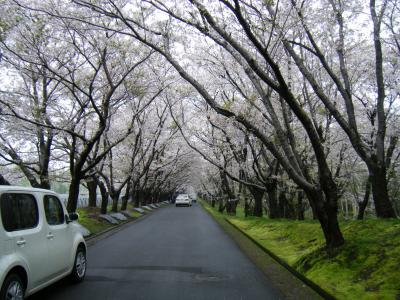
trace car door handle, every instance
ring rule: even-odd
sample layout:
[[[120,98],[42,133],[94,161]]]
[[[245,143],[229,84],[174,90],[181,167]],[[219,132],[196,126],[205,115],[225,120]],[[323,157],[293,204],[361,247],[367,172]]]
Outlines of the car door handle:
[[[54,237],[55,236],[51,233],[50,232],[47,236],[47,239],[53,239]]]
[[[18,241],[15,243],[19,246],[22,246],[26,244],[26,240],[23,239]]]

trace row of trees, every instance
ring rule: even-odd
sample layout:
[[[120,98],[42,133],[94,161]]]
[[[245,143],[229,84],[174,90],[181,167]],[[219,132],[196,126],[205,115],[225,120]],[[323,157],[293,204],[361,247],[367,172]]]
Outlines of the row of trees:
[[[34,42],[44,40],[44,45],[33,46],[26,54],[15,40],[23,22],[12,17],[6,24],[7,39],[3,39],[4,55],[13,67],[12,57],[16,55],[18,64],[35,64],[35,73],[43,72],[50,80],[51,96],[62,97],[61,107],[74,107],[67,122],[59,123],[67,114],[61,109],[54,110],[59,114],[53,119],[26,117],[7,100],[2,100],[3,110],[29,124],[38,124],[42,131],[62,132],[65,140],[79,151],[68,151],[71,181],[70,196],[77,194],[73,182],[79,182],[107,157],[114,157],[114,147],[121,147],[127,136],[134,136],[132,128],[143,107],[157,107],[157,120],[162,120],[159,115],[168,114],[169,129],[215,168],[208,168],[202,181],[204,193],[219,201],[219,208],[233,214],[238,201],[244,201],[246,214],[261,216],[265,207],[270,218],[286,217],[303,219],[307,206],[321,225],[328,248],[339,247],[344,241],[338,222],[338,205],[346,211],[353,202],[361,219],[371,194],[376,215],[382,218],[392,218],[398,216],[399,126],[399,72],[400,42],[398,38],[400,7],[397,0],[381,0],[343,2],[338,0],[302,1],[291,0],[279,1],[230,0],[208,1],[192,0],[176,2],[157,0],[135,1],[109,0],[100,2],[75,0],[70,5],[16,0],[5,2],[10,10],[20,9],[19,15],[34,18],[26,33],[21,32],[22,48],[34,43],[28,39],[32,29]],[[133,85],[128,83],[137,72],[142,83]],[[75,121],[94,114],[97,122]],[[158,177],[147,172],[142,179]],[[119,120],[126,119],[117,126],[114,116]],[[135,112],[128,115],[126,107]],[[132,163],[130,171],[138,168]],[[20,138],[8,145],[14,146]]]
[[[52,181],[69,182],[68,211],[76,211],[81,184],[89,190],[89,206],[96,206],[96,192],[99,187],[102,197],[102,212],[106,213],[109,196],[113,201],[112,210],[116,212],[122,190],[125,190],[121,209],[126,209],[128,199],[133,199],[136,206],[147,203],[169,199],[176,189],[187,184],[188,163],[191,159],[187,150],[180,143],[177,129],[173,126],[165,96],[170,80],[167,70],[154,59],[154,52],[130,41],[121,39],[116,34],[95,30],[78,22],[49,16],[9,3],[3,3],[2,15],[2,70],[0,96],[1,109],[0,150],[4,176],[17,167],[33,187],[50,189]],[[8,176],[10,182],[17,180]]]

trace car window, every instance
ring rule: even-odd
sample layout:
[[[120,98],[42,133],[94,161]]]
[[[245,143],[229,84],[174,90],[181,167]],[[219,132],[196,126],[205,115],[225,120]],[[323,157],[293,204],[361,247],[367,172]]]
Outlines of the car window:
[[[48,224],[50,225],[54,225],[63,224],[64,222],[64,212],[61,204],[58,198],[54,196],[50,195],[45,195],[44,198],[44,204],[46,219]]]
[[[33,228],[37,226],[39,220],[37,203],[33,195],[28,194],[10,193],[6,193],[1,195],[0,202],[1,214],[3,226],[5,230],[9,232],[14,231]]]

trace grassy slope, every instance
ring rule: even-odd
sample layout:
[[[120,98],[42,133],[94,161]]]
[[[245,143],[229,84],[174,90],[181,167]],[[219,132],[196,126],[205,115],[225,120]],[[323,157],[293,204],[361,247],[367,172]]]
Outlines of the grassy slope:
[[[377,220],[355,221],[344,221],[340,224],[347,243],[334,253],[329,254],[323,249],[324,243],[323,234],[317,221],[308,221],[272,220],[266,218],[244,217],[240,210],[237,217],[224,215],[233,223],[251,236],[290,265],[339,299],[400,299],[400,220]],[[215,216],[222,217],[217,211],[205,204],[206,208]]]
[[[91,234],[95,234],[116,226],[117,225],[113,225],[102,219],[98,218],[98,216],[100,213],[100,208],[91,208],[88,207],[84,208],[80,208],[76,210],[79,214],[79,218],[78,222],[89,230]],[[141,216],[141,214],[137,212],[132,210],[133,208],[131,204],[128,204],[128,210],[132,216],[136,218]],[[111,207],[109,207],[108,212],[110,212]]]

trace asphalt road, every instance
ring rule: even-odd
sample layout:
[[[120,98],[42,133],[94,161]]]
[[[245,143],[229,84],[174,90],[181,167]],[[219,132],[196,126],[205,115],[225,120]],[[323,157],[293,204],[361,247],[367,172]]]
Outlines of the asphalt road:
[[[172,299],[176,300],[197,299],[224,299],[228,300],[241,299],[284,299],[275,288],[270,285],[262,272],[256,268],[229,237],[220,229],[218,224],[197,204],[191,207],[179,207],[171,206],[159,209],[144,219],[98,242],[88,248],[88,270],[84,283],[74,285],[65,280],[51,286],[29,298],[30,300],[81,299],[97,300],[108,299]]]

